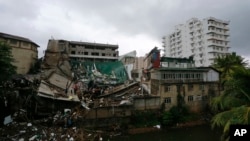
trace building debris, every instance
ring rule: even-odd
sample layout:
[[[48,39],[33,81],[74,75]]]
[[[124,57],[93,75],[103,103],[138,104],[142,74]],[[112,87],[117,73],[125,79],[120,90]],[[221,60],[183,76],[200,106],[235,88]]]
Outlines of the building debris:
[[[100,132],[86,130],[86,127],[90,127],[94,125],[96,127],[107,127],[117,125],[114,131],[112,130],[114,136],[119,128],[119,120],[123,121],[131,116],[132,110],[140,110],[141,107],[150,109],[150,106],[157,109],[159,108],[158,99],[154,97],[150,102],[149,98],[142,100],[137,98],[143,98],[143,88],[148,93],[150,92],[146,86],[141,86],[139,83],[129,79],[127,71],[121,61],[103,62],[91,62],[69,61],[69,57],[51,44],[50,43],[47,50],[41,66],[41,73],[33,76],[17,76],[11,81],[3,85],[12,91],[12,95],[19,101],[15,103],[6,97],[4,97],[4,101],[5,107],[9,107],[11,102],[14,106],[9,116],[5,117],[4,124],[4,128],[0,128],[0,140],[27,140],[31,141],[38,140],[91,140],[95,139],[100,140],[104,140]],[[153,103],[148,106],[143,105],[149,102]]]
[[[4,120],[4,125],[6,125],[12,122],[12,120],[11,115],[7,116],[6,116]]]

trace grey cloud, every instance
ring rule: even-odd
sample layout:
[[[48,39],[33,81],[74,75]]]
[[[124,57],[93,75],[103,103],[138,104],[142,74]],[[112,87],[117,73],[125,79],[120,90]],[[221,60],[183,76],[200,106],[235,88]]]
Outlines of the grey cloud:
[[[127,36],[133,36],[141,34],[145,34],[155,40],[161,41],[161,37],[172,32],[175,25],[180,24],[193,17],[201,19],[211,16],[225,20],[231,20],[230,24],[231,42],[232,50],[238,52],[238,54],[246,55],[250,54],[249,47],[250,27],[249,29],[250,16],[246,15],[250,12],[249,5],[250,7],[250,0],[244,0],[239,1],[231,0],[187,0],[125,0],[78,0],[70,1],[66,0],[42,1],[15,1],[13,0],[9,1],[0,2],[0,18],[6,20],[5,24],[0,22],[0,30],[9,33],[13,33],[27,37],[39,42],[45,46],[47,45],[47,41],[51,36],[64,37],[69,38],[59,30],[71,27],[61,27],[61,22],[57,23],[58,25],[54,26],[55,23],[47,23],[52,24],[44,27],[39,27],[35,24],[45,5],[52,5],[62,9],[62,16],[69,21],[76,21],[78,20],[73,18],[74,14],[81,15],[77,18],[80,18],[83,26],[90,24],[105,29],[107,26],[115,28],[117,33]]]

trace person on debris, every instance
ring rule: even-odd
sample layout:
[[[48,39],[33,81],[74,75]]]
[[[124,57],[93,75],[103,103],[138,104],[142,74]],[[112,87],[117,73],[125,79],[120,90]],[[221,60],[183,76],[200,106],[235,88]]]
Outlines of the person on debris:
[[[5,114],[6,109],[5,105],[5,101],[3,97],[1,95],[0,98],[0,111],[4,112],[0,114],[0,127],[3,126],[3,123],[6,115]]]
[[[25,86],[25,82],[24,79],[21,79],[20,86],[23,87]]]
[[[69,82],[67,80],[65,91],[66,96],[67,95],[68,91]]]
[[[82,100],[82,94],[80,90],[79,90],[76,92],[79,99],[80,100]]]
[[[65,91],[66,96],[68,92],[68,88],[66,86]]]
[[[104,91],[104,90],[103,86],[100,91],[101,96],[102,95]]]
[[[65,128],[70,127],[73,125],[73,121],[71,115],[70,116],[70,111],[68,111],[65,113],[64,124],[65,122],[64,126]]]
[[[75,82],[72,87],[74,92],[75,95],[76,93],[78,88]]]

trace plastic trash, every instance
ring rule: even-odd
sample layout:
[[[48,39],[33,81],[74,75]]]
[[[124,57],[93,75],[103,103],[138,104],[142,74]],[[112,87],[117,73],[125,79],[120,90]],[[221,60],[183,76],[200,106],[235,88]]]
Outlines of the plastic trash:
[[[4,125],[6,125],[12,122],[13,121],[11,117],[11,115],[7,116],[6,116],[4,120]]]
[[[32,126],[32,123],[28,123],[27,126],[30,127]]]
[[[30,139],[29,137],[29,141],[32,141],[36,139],[37,135],[32,136]]]

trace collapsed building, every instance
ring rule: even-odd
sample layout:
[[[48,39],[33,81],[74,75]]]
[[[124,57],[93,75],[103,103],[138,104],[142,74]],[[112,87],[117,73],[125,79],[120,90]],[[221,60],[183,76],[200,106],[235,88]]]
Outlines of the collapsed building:
[[[127,70],[125,65],[114,55],[112,57],[98,56],[91,56],[84,54],[85,50],[81,50],[77,60],[76,57],[73,53],[78,51],[73,49],[90,47],[89,46],[94,44],[82,42],[76,42],[61,40],[49,40],[48,47],[45,53],[41,66],[42,70],[41,77],[41,82],[37,90],[37,96],[44,99],[46,103],[43,108],[50,112],[53,112],[79,104],[84,107],[87,113],[84,118],[94,120],[102,118],[119,117],[130,117],[133,106],[133,97],[141,95],[141,87],[138,82],[129,79],[130,72]],[[111,48],[113,48],[109,51],[115,51],[119,46],[99,44],[95,43],[93,50],[103,48],[102,51]],[[137,103],[138,107],[144,106]],[[87,50],[91,53],[91,50]],[[44,113],[44,110],[40,111]]]
[[[14,97],[19,97],[20,100],[12,100],[9,104],[17,104],[14,109],[21,113],[25,113],[24,119],[28,121],[36,116],[41,117],[52,117],[57,119],[56,123],[63,123],[59,125],[68,125],[68,121],[74,120],[75,123],[80,123],[79,126],[90,127],[104,127],[116,125],[120,123],[129,123],[131,116],[138,111],[154,111],[158,112],[161,110],[166,111],[177,104],[177,95],[183,96],[185,104],[194,112],[202,111],[209,102],[210,97],[220,94],[219,76],[219,72],[213,68],[209,67],[198,68],[194,66],[193,58],[178,58],[160,57],[160,52],[155,46],[144,59],[145,66],[139,75],[133,75],[139,71],[131,71],[135,60],[136,53],[132,52],[126,55],[120,57],[120,62],[116,56],[108,57],[102,56],[96,57],[86,55],[83,50],[75,56],[71,53],[76,53],[78,48],[85,48],[85,45],[93,45],[92,43],[88,43],[72,42],[61,40],[49,40],[48,46],[41,64],[41,73],[33,76],[28,76],[16,77],[14,83],[7,84],[12,90],[15,86]],[[111,48],[108,45],[98,44],[94,43],[99,49],[103,47],[102,52],[106,48]],[[110,51],[114,51],[119,48],[112,46]],[[10,116],[6,116],[6,121],[10,121]],[[88,52],[96,51],[95,48]],[[141,82],[135,81],[136,80],[141,80]],[[55,121],[51,123],[55,124]]]

